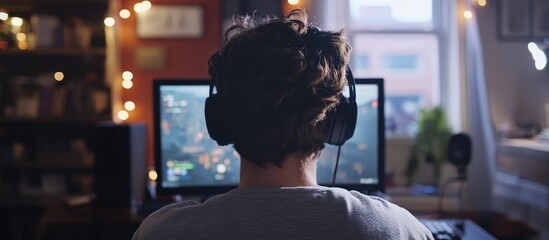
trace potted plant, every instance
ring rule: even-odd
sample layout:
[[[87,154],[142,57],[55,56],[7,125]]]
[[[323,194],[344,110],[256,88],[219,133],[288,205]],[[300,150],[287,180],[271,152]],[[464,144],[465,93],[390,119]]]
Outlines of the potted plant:
[[[438,106],[431,109],[421,109],[418,124],[419,129],[410,153],[407,165],[405,169],[405,175],[409,186],[412,183],[419,169],[422,162],[431,165],[433,172],[432,186],[437,186],[439,182],[441,173],[441,168],[442,164],[448,161],[447,153],[448,151],[448,144],[452,133],[447,120],[446,115],[442,107]]]

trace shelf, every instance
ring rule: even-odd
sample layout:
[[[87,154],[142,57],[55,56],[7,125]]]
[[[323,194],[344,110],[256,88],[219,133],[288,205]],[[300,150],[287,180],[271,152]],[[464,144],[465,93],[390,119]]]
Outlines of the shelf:
[[[503,140],[498,145],[497,152],[496,167],[501,170],[509,171],[513,174],[523,179],[530,181],[549,187],[549,175],[547,174],[549,171],[549,145],[538,142],[534,140],[516,139],[511,140]]]
[[[105,48],[91,48],[87,49],[75,48],[53,48],[49,49],[40,49],[28,50],[10,49],[6,49],[0,50],[0,57],[5,56],[29,56],[27,57],[34,56],[57,56],[68,57],[73,56],[77,57],[84,56],[105,56],[106,52]]]
[[[549,153],[549,144],[538,141],[534,139],[502,139],[499,144],[502,146],[516,148],[528,149],[530,150]]]
[[[75,4],[96,3],[108,3],[108,0],[3,0],[3,4],[9,5],[14,4],[34,4],[32,5],[39,4]]]
[[[42,208],[44,209],[50,205],[53,201],[57,201],[62,197],[54,196],[18,196],[20,195],[14,196],[10,195],[9,197],[0,198],[0,210],[10,210],[15,211],[19,209]]]
[[[2,0],[0,3],[0,7],[7,10],[11,13],[21,14],[22,13],[48,13],[57,15],[62,14],[68,14],[81,13],[85,10],[91,7],[93,11],[94,10],[100,9],[104,12],[106,12],[108,7],[108,0]],[[91,12],[97,12],[94,11],[83,12],[83,13],[88,14]],[[75,7],[78,11],[72,11]]]
[[[26,172],[30,171],[51,172],[68,172],[91,173],[93,170],[93,164],[88,164],[76,162],[69,163],[63,162],[65,163],[54,163],[32,162],[22,162],[20,163],[0,163],[0,172],[4,171],[15,172]]]
[[[0,118],[0,124],[13,125],[19,125],[40,124],[93,124],[104,121],[109,121],[111,120],[110,116],[94,116],[86,117],[50,117],[28,118]]]

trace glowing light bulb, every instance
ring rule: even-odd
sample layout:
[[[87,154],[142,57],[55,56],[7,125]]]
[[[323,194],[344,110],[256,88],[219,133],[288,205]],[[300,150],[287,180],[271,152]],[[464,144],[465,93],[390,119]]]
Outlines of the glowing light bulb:
[[[122,74],[122,79],[126,81],[131,81],[133,78],[133,73],[129,71],[124,71]]]
[[[288,2],[287,0],[288,4],[293,5],[297,5],[299,2],[299,0],[288,0]]]
[[[156,181],[158,177],[158,175],[156,171],[154,170],[150,170],[148,173],[149,179],[153,181]]]
[[[470,10],[466,10],[465,12],[464,10],[463,16],[467,19],[471,19],[473,15],[471,11]]]
[[[131,16],[131,12],[127,9],[122,9],[121,11],[120,9],[119,16],[123,19],[127,19]]]
[[[121,120],[127,120],[129,118],[129,114],[128,112],[124,110],[120,110],[118,113],[118,118]]]
[[[54,75],[54,79],[57,81],[62,81],[64,78],[64,73],[62,72],[55,72]]]
[[[128,111],[132,111],[134,110],[136,106],[134,102],[132,101],[126,101],[124,104],[124,108]]]
[[[16,39],[19,41],[25,41],[26,39],[26,34],[24,33],[17,33],[16,35]]]
[[[145,0],[141,2],[142,12],[144,12],[150,10],[152,6],[151,2],[147,0]]]
[[[115,19],[111,17],[106,17],[108,18],[105,18],[104,22],[105,26],[110,27],[114,26],[115,24]]]
[[[18,17],[14,17],[11,19],[11,23],[14,27],[15,26],[19,27],[23,25],[23,19]]]
[[[137,3],[133,5],[135,6],[133,8],[136,13],[141,13],[145,11],[145,6],[142,6],[144,5],[140,2]]]
[[[133,82],[131,81],[126,80],[122,81],[122,87],[126,89],[131,89],[133,86]]]
[[[4,12],[0,12],[0,20],[5,21],[6,21],[9,17],[8,13]]]
[[[487,0],[477,0],[477,4],[482,7],[486,6],[487,2]]]
[[[27,50],[28,48],[28,44],[25,42],[21,42],[21,41],[17,43],[19,49],[23,50]]]

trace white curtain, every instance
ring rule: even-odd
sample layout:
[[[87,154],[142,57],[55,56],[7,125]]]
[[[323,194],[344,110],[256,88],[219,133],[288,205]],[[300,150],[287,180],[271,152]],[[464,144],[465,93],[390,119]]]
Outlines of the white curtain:
[[[476,18],[474,17],[466,21],[465,27],[465,53],[467,92],[467,101],[469,133],[473,142],[473,151],[471,163],[468,169],[469,177],[468,184],[469,208],[483,210],[488,210],[492,208],[491,199],[493,173],[495,169],[496,151],[496,136],[492,122],[485,76],[484,69],[482,47],[480,35]]]

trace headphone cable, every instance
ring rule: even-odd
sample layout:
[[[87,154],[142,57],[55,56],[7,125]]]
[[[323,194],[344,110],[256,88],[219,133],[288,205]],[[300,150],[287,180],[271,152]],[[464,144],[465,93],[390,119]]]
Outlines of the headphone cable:
[[[339,162],[340,155],[341,149],[341,145],[339,145],[338,148],[337,155],[336,159],[335,166],[332,179],[332,186],[335,186],[335,181],[337,173]]]

